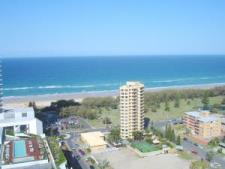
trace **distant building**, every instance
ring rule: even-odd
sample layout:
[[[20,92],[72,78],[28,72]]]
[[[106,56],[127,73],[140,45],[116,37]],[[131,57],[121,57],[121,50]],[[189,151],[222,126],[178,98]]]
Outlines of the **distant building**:
[[[144,85],[139,82],[128,81],[126,84],[120,87],[120,128],[121,138],[124,139],[133,138],[133,132],[136,131],[143,131],[144,127]]]
[[[107,144],[104,139],[104,134],[100,132],[89,132],[87,133],[81,133],[81,140],[93,151],[101,149],[105,149],[107,146]]]
[[[0,57],[0,114],[2,112],[2,108],[3,104],[2,103],[3,92],[3,88],[2,85],[3,87],[2,78],[2,62]]]
[[[221,132],[222,128],[221,123],[221,119],[217,116],[212,114],[211,115],[209,111],[194,111],[192,112],[186,112],[184,118],[184,123],[188,129],[190,129],[192,135],[197,136],[200,138],[207,139],[212,139],[212,138],[221,136]]]
[[[42,123],[39,119],[35,118],[35,114],[33,108],[29,108],[31,107],[27,108],[3,108],[2,112],[0,114],[0,128],[12,128],[14,132],[15,135],[24,134],[34,134],[39,135],[43,134],[43,128]]]

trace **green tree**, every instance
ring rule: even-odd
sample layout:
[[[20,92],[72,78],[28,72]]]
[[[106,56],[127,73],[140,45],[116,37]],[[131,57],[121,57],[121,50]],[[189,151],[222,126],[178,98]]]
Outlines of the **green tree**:
[[[154,104],[151,108],[152,113],[153,112],[157,112],[157,108]]]
[[[214,155],[215,154],[211,151],[210,151],[208,152],[207,152],[206,156],[206,160],[209,161],[211,161]]]
[[[209,110],[211,111],[209,112],[217,114],[218,113],[218,109],[217,108],[213,108]]]
[[[223,149],[222,151],[222,148],[220,148],[216,151],[219,153],[222,153]]]
[[[91,153],[91,149],[89,148],[88,148],[85,150],[89,153]]]
[[[174,129],[172,129],[171,132],[171,140],[169,141],[175,142],[175,140],[176,138]]]
[[[110,165],[109,166],[109,161],[105,160],[101,161],[100,161],[98,165],[99,169],[107,169]]]
[[[38,109],[35,102],[33,101],[32,103],[31,100],[28,104],[28,107],[32,107],[33,108],[36,113]]]
[[[103,120],[103,124],[106,124],[107,125],[112,123],[110,118],[109,117],[105,117]]]
[[[146,143],[147,142],[150,144],[154,143],[153,142],[151,138],[151,137],[148,136],[146,139]]]
[[[170,111],[170,109],[168,101],[166,101],[165,104],[165,111]]]
[[[180,108],[180,98],[178,94],[176,94],[175,98],[174,107],[178,108],[179,106]]]
[[[168,125],[167,127],[166,125],[165,133],[165,137],[170,141],[175,142],[176,140],[176,138],[174,130],[171,126],[172,125]]]
[[[134,131],[133,134],[133,139],[135,140],[139,140],[137,141],[143,140],[143,133],[140,131]]]
[[[111,130],[109,135],[108,138],[110,142],[118,142],[120,139],[120,129],[119,128],[115,128]]]
[[[189,99],[187,102],[187,105],[190,105],[191,103]]]
[[[209,103],[208,92],[205,92],[201,101],[203,105],[203,109],[208,109]]]
[[[221,102],[222,105],[225,105],[225,98],[223,98],[223,100]]]
[[[208,144],[210,146],[214,147],[218,146],[220,142],[219,138],[215,138],[211,140]]]
[[[179,145],[181,144],[181,139],[179,135],[178,135],[176,140],[176,144]]]

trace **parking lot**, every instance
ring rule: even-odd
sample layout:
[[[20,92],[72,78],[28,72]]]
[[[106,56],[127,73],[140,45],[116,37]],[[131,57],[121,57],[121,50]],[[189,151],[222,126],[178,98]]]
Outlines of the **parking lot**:
[[[95,158],[100,161],[106,159],[109,161],[111,166],[115,169],[126,169],[124,168],[135,169],[139,168],[144,169],[160,169],[164,168],[169,169],[189,169],[190,162],[182,159],[173,154],[164,154],[156,155],[149,157],[142,158],[138,157],[135,153],[130,150],[126,148],[123,148],[117,151],[98,153],[100,154],[95,154]]]

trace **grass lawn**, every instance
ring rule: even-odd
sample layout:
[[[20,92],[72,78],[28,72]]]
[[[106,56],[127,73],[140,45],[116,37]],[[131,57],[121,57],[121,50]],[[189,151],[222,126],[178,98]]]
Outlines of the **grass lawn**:
[[[164,108],[165,108],[165,104],[163,103],[161,103],[160,108],[156,110],[158,111],[156,112],[151,112],[151,110],[148,111],[145,115],[145,117],[147,117],[154,121],[162,120],[167,119],[175,118],[183,116],[184,112],[189,111],[195,110],[202,106],[201,99],[199,98],[191,100],[189,98],[190,104],[187,104],[188,100],[181,99],[180,101],[180,105],[178,108],[174,107],[174,102],[169,102],[170,111],[165,111]],[[223,98],[222,96],[218,96],[216,97],[211,97],[209,98],[210,102],[210,106],[211,105],[218,103],[222,103],[221,102]]]
[[[134,142],[130,145],[134,148],[135,148],[144,153],[149,152],[160,150],[160,148],[152,144],[150,144],[145,141],[142,141],[138,142]]]
[[[181,151],[182,152],[178,152],[178,156],[183,159],[188,160],[193,160],[194,159],[192,154],[191,154],[187,152]]]
[[[145,112],[145,117],[147,117],[154,121],[156,121],[174,118],[182,117],[184,113],[184,112],[189,111],[196,110],[200,107],[202,106],[201,99],[199,98],[191,100],[189,98],[190,104],[187,104],[188,100],[181,99],[180,101],[180,105],[178,108],[174,107],[174,101],[170,102],[169,101],[170,109],[169,111],[165,111],[164,108],[165,108],[165,104],[163,103],[161,103],[160,108],[156,110],[158,111],[156,112],[151,112],[151,110],[149,110],[146,114]],[[88,123],[92,126],[96,128],[106,127],[105,126],[105,124],[103,124],[103,120],[105,117],[109,117],[111,119],[113,127],[114,126],[116,126],[120,124],[120,118],[119,109],[102,109],[102,112],[99,118],[97,119],[92,120],[88,120]],[[218,96],[216,97],[211,97],[209,98],[210,102],[210,106],[211,105],[218,103],[222,103],[221,102],[223,98],[222,96]]]
[[[103,123],[103,119],[106,117],[110,118],[113,126],[116,126],[120,124],[120,118],[119,109],[102,109],[100,117],[97,119],[92,120],[88,120],[88,122],[92,127],[99,128],[107,126],[104,124]]]

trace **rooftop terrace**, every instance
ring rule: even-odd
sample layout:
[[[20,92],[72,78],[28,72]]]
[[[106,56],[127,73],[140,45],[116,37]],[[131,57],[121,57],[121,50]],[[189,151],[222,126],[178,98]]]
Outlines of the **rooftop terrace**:
[[[186,112],[185,114],[196,118],[198,120],[204,122],[213,122],[219,120],[219,117],[213,114],[210,114],[209,111],[194,111],[190,112]]]

